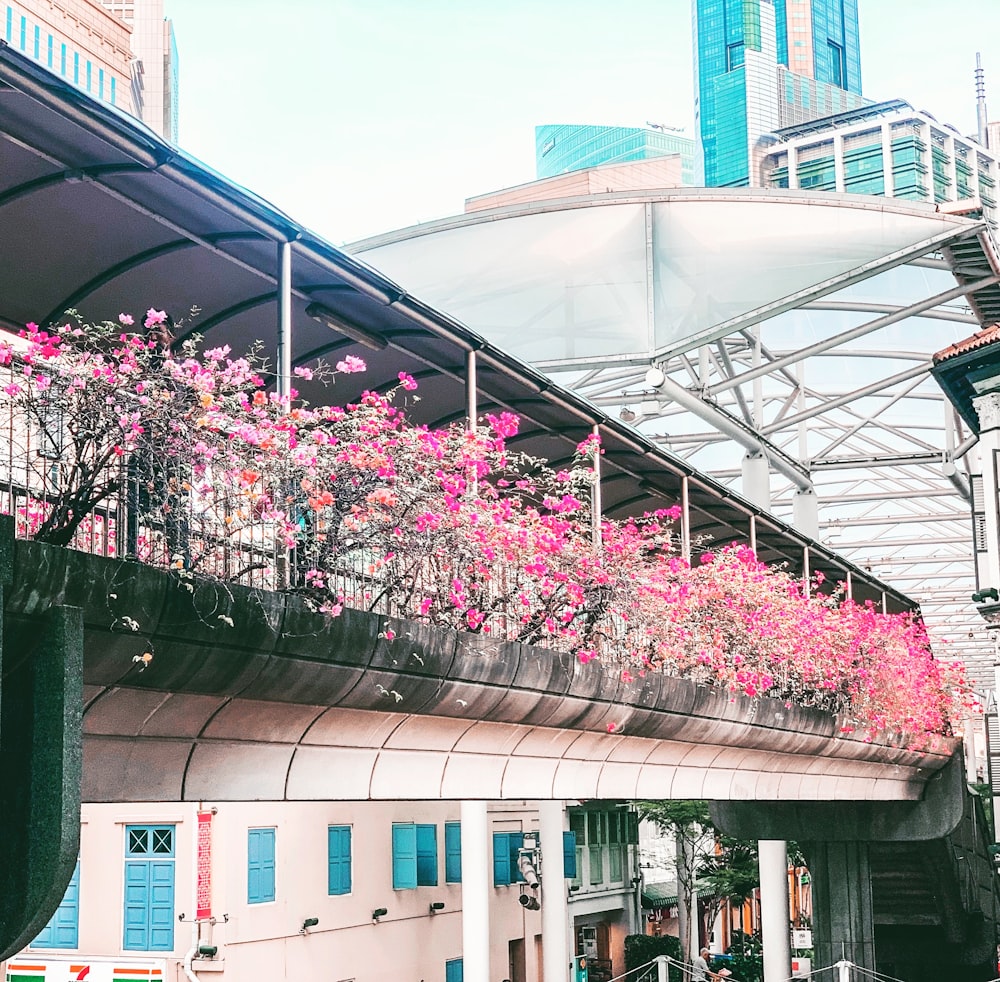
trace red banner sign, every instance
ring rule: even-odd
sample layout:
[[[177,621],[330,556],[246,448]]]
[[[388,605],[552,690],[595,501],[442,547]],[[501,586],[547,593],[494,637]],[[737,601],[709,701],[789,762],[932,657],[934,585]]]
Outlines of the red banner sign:
[[[211,908],[211,832],[212,812],[198,812],[197,850],[196,919],[206,919],[212,917]]]

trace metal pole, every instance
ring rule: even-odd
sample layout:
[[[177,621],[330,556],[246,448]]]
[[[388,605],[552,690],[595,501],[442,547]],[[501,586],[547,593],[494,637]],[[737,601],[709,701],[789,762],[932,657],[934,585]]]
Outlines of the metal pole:
[[[750,547],[755,556],[757,555],[757,543],[756,516],[752,515],[750,516],[749,539]]]
[[[657,976],[657,982],[669,982],[669,963],[668,956],[664,955],[659,955],[655,957]]]
[[[291,242],[278,242],[278,314],[277,337],[277,393],[284,398],[290,395],[292,371],[291,367],[292,329],[291,302]]]
[[[602,507],[601,484],[601,458],[598,445],[595,451],[593,463],[593,482],[591,491],[592,525],[592,544],[595,550],[600,550],[602,543]],[[599,428],[596,424],[592,429],[593,437],[599,438]]]
[[[691,559],[691,536],[689,494],[689,477],[684,475],[681,482],[681,551],[683,560],[690,563]]]
[[[467,424],[469,432],[475,432],[477,425],[478,415],[477,392],[477,359],[475,351],[471,350],[466,353],[466,387],[467,409]]]

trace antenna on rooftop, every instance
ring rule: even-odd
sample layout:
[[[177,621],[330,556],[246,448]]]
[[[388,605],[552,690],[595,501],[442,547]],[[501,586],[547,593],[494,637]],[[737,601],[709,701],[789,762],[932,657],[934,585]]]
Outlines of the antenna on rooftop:
[[[976,56],[975,83],[976,87],[977,107],[978,141],[982,146],[987,147],[988,143],[987,110],[986,105],[984,72],[981,61],[981,54],[977,51]]]

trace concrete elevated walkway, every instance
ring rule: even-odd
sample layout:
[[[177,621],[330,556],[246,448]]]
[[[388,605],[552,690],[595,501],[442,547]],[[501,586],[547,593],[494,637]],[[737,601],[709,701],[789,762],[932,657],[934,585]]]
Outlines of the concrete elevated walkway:
[[[296,597],[195,580],[192,591],[173,573],[20,540],[13,545],[13,583],[6,601],[9,642],[34,635],[37,615],[56,604],[81,608],[84,627],[83,800],[266,800],[660,798],[759,800],[916,801],[954,752],[957,741],[945,740],[922,752],[840,733],[842,721],[819,711],[730,695],[728,691],[651,673],[631,683],[622,682],[617,665],[581,664],[569,655],[349,610],[332,620],[313,613]],[[147,668],[132,660],[148,650],[154,655]]]

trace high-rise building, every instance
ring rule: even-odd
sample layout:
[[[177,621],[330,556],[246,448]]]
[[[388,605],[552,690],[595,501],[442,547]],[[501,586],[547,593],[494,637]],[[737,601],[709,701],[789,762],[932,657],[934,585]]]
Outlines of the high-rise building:
[[[997,184],[1000,179],[1000,162],[996,149],[984,146],[902,100],[891,100],[850,112],[781,129],[760,150],[760,170],[763,186],[874,195],[935,203],[941,210],[982,215],[992,229],[1000,227]]]
[[[164,17],[164,0],[66,0],[57,4],[47,0],[13,0],[0,6],[0,39],[97,99],[140,118],[149,127],[172,142],[177,142],[177,56],[171,20]]]
[[[129,26],[113,15],[97,0],[77,0],[56,4],[46,0],[13,0],[0,6],[0,35],[10,46],[103,102],[131,112],[131,54]]]
[[[778,129],[867,105],[861,93],[857,0],[692,0],[693,9],[698,181],[707,186],[757,186],[761,181],[754,167],[754,151],[761,137]]]
[[[693,184],[695,169],[695,140],[680,134],[679,130],[668,126],[650,123],[645,127],[573,124],[548,124],[535,126],[536,155],[536,177],[542,179],[608,164],[620,164],[672,155],[680,155],[682,171],[682,182],[687,185]]]
[[[178,130],[178,59],[172,21],[164,15],[164,0],[101,0],[104,6],[132,28],[131,38],[133,61],[132,91],[134,114],[155,131],[172,142],[177,142]]]

